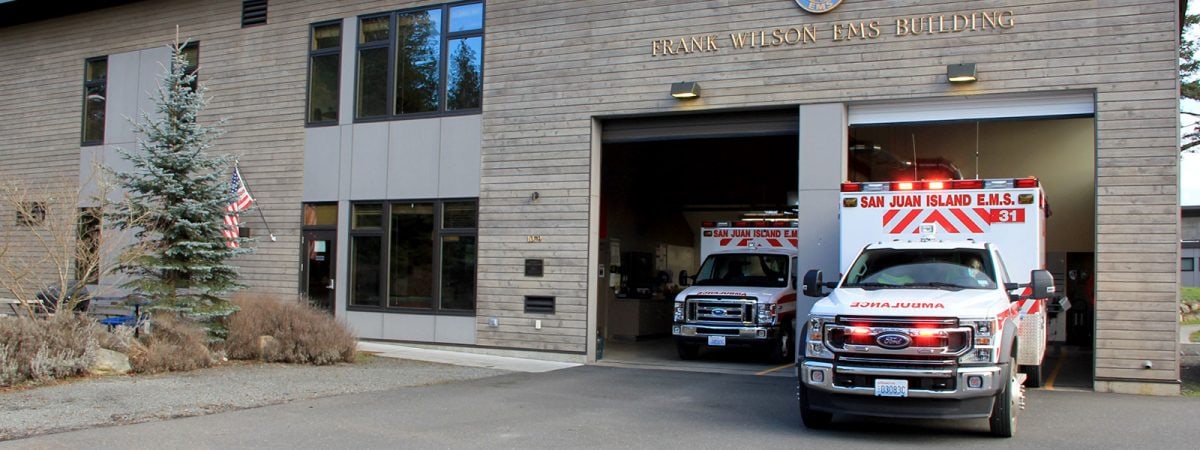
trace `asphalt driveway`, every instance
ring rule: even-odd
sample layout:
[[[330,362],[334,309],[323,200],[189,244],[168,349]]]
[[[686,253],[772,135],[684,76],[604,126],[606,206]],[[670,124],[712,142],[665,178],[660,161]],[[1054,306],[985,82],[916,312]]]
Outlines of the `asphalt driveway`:
[[[575,448],[765,448],[778,447],[895,448],[899,447],[1192,448],[1200,438],[1195,422],[1200,398],[1152,397],[1058,391],[1031,391],[1028,408],[1021,414],[1017,437],[1010,439],[989,438],[985,421],[892,421],[838,416],[832,430],[812,431],[800,426],[794,398],[794,382],[790,377],[638,369],[590,365],[539,373],[511,373],[485,378],[330,397],[181,419],[74,431],[0,443],[3,448]]]

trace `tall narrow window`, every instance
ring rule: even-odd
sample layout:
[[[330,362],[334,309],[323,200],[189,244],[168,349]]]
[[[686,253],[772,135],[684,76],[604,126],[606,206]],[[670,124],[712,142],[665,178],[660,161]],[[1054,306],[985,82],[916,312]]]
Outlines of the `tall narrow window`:
[[[350,263],[350,306],[381,306],[381,283],[383,266],[382,249],[383,238],[382,233],[382,203],[353,205],[352,209]]]
[[[364,118],[386,115],[388,110],[388,99],[389,47],[391,16],[377,16],[360,19],[358,39],[358,68],[356,105],[356,117]]]
[[[389,307],[397,307],[427,309],[432,309],[434,272],[433,267],[433,243],[435,227],[433,204],[427,203],[392,204],[390,246]]]
[[[447,60],[446,111],[481,108],[482,76],[482,53],[483,5],[478,3],[454,6],[450,8],[449,37],[447,48],[448,56]]]
[[[441,9],[436,9],[400,14],[397,17],[395,108],[394,114],[401,114],[437,111],[439,104],[441,33],[442,28]]]
[[[311,32],[309,72],[308,123],[313,124],[327,123],[334,124],[338,121],[341,33],[341,22],[313,25]]]
[[[99,208],[80,208],[79,213],[78,232],[75,255],[75,279],[86,284],[95,284],[99,282],[100,270],[101,266],[100,260],[101,216]]]
[[[107,66],[107,57],[89,58],[85,62],[82,137],[82,145],[91,145],[102,144],[104,137],[106,98]]]
[[[191,42],[184,46],[181,53],[182,53],[186,62],[184,73],[191,76],[196,76],[190,81],[187,84],[192,91],[195,91],[198,85],[199,50],[199,42]]]

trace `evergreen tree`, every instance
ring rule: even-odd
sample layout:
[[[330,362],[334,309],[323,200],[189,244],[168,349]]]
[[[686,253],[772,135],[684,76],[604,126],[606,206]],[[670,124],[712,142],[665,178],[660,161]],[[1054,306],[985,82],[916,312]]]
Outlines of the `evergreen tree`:
[[[200,124],[197,118],[206,104],[205,87],[196,83],[196,73],[187,73],[188,62],[183,53],[183,45],[177,41],[171,48],[171,64],[156,95],[156,113],[152,116],[144,114],[134,128],[139,135],[137,152],[117,149],[134,166],[129,172],[113,172],[118,184],[128,196],[109,217],[120,230],[133,230],[136,242],[127,248],[128,256],[115,270],[132,276],[123,286],[151,301],[151,309],[174,310],[199,319],[226,316],[235,308],[219,295],[239,288],[237,267],[225,263],[229,259],[250,250],[242,246],[232,247],[223,235],[225,209],[233,198],[230,186],[231,156],[210,154],[212,142],[223,131]]]

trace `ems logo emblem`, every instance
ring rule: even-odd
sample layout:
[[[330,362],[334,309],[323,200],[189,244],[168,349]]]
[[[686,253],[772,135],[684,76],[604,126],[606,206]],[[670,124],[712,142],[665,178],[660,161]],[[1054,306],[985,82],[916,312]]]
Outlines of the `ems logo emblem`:
[[[841,4],[843,0],[795,0],[798,6],[811,13],[820,14],[827,12],[835,8]]]

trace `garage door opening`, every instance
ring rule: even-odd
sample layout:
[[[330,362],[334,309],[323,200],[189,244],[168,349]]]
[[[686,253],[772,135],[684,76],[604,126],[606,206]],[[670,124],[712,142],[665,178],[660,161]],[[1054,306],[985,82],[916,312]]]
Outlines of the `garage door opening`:
[[[703,352],[700,358],[684,361],[679,358],[671,333],[674,295],[681,290],[678,277],[680,270],[694,275],[700,264],[700,227],[705,221],[729,221],[755,214],[791,215],[798,175],[797,113],[793,110],[727,113],[648,119],[629,119],[604,122],[601,168],[599,279],[597,334],[605,344],[597,359],[603,362],[707,370],[725,370],[759,372],[779,365],[746,348]]]
[[[849,128],[848,177],[853,181],[909,180],[1038,177],[1045,192],[1050,216],[1046,218],[1046,267],[1054,275],[1058,293],[1064,293],[1071,306],[1067,311],[1053,314],[1049,324],[1048,348],[1042,370],[1047,386],[1088,388],[1092,386],[1092,352],[1094,336],[1094,287],[1096,214],[1095,163],[1095,130],[1093,117],[984,120],[963,122],[854,125]],[[1009,274],[1019,281],[1028,274]]]

